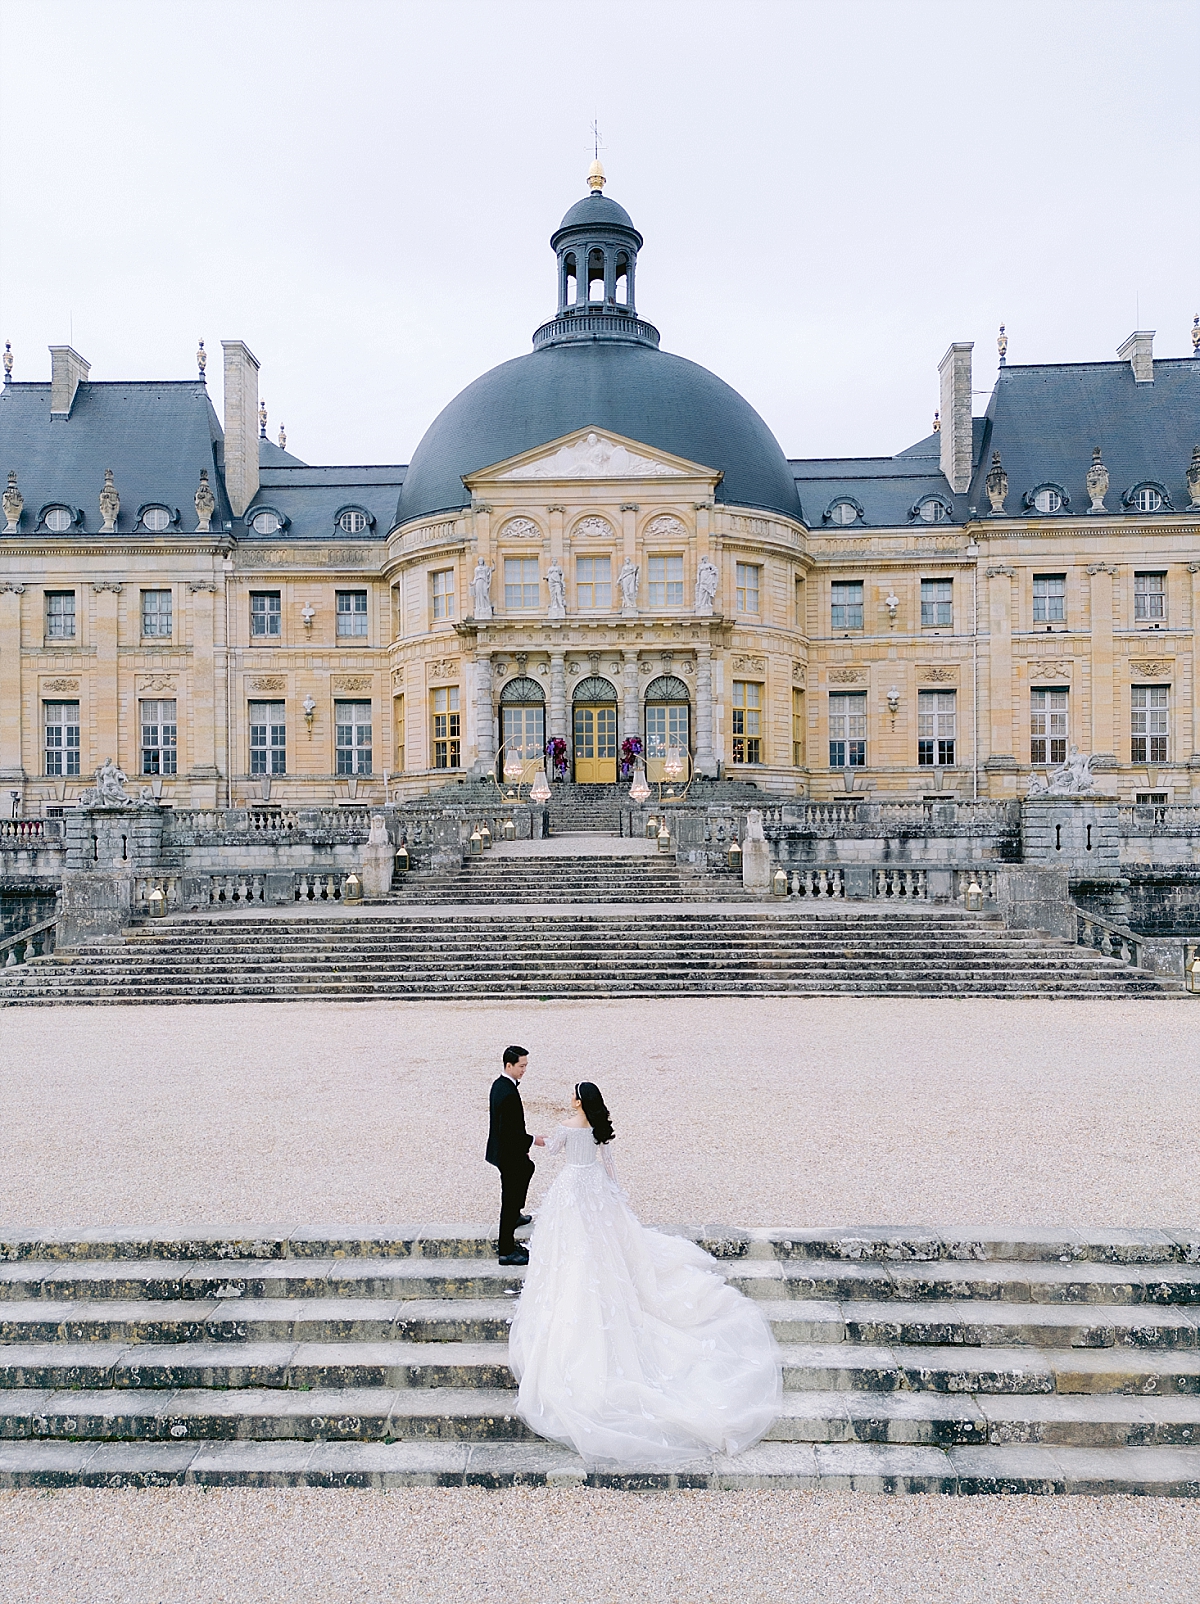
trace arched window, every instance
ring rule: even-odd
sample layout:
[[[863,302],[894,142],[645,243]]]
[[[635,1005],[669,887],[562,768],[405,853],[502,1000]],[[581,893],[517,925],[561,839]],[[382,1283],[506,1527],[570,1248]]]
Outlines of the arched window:
[[[629,305],[629,260],[627,252],[621,252],[617,254],[615,270],[615,302],[620,305]]]
[[[543,759],[545,748],[545,693],[541,683],[529,676],[518,676],[505,683],[500,696],[500,732],[499,777],[520,783],[531,783]]]
[[[690,711],[688,687],[678,676],[662,675],[651,682],[645,693],[645,756],[647,777],[653,782],[688,779],[687,765],[690,748]]]
[[[591,675],[582,679],[576,687],[573,694],[573,701],[577,703],[616,703],[618,699],[616,688],[607,678],[597,675]]]
[[[576,258],[574,252],[567,252],[562,259],[563,270],[560,291],[560,306],[565,307],[576,304],[578,297]]]
[[[604,252],[598,248],[593,248],[589,253],[588,260],[587,277],[588,303],[602,303],[605,299],[605,259]]]

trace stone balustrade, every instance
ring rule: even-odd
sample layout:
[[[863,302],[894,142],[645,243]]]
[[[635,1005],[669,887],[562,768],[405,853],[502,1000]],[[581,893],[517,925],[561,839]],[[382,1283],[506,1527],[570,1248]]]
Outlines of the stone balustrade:
[[[0,967],[12,967],[29,961],[33,958],[47,956],[55,950],[56,918],[50,917],[13,934],[0,938]]]

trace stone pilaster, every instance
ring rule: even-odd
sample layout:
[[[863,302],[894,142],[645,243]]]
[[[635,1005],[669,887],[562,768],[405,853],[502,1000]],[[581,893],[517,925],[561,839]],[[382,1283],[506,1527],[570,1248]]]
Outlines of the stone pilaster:
[[[716,778],[717,766],[713,745],[712,656],[710,645],[704,644],[697,647],[696,669],[695,704],[696,729],[695,734],[695,769],[697,774],[710,778]]]
[[[1200,653],[1196,646],[1197,632],[1200,628],[1200,562],[1190,562],[1186,565],[1191,577],[1191,625],[1193,633],[1193,648],[1191,660],[1191,731],[1189,768],[1195,771],[1200,770]],[[1183,687],[1179,686],[1179,695],[1182,702]]]
[[[89,775],[106,757],[111,756],[126,772],[136,775],[138,767],[120,747],[118,666],[118,611],[122,584],[113,582],[95,582],[92,587],[94,594],[92,633],[95,655],[91,686],[92,715],[99,749],[89,749],[87,733],[81,727],[81,775]]]
[[[475,726],[475,761],[472,771],[477,777],[494,771],[497,746],[492,694],[492,662],[490,653],[480,652],[473,666],[475,679],[474,718]]]
[[[217,738],[215,624],[216,584],[210,580],[189,583],[191,598],[191,637],[193,670],[189,688],[190,702],[177,705],[181,733],[186,727],[189,750],[180,755],[189,766],[193,785],[190,799],[192,806],[215,806],[217,802],[216,786],[219,776]]]
[[[1015,769],[1012,697],[1012,627],[1011,612],[1014,569],[1001,563],[985,570],[988,587],[989,656],[988,733],[988,755],[985,767],[989,772]]]
[[[635,648],[622,651],[623,673],[622,724],[620,735],[621,741],[633,735],[642,736],[642,723],[640,715],[638,673],[638,654]]]
[[[25,587],[19,584],[8,583],[0,588],[0,783],[14,787],[23,786],[25,775],[23,767],[21,733],[22,696],[21,649],[21,598]],[[40,710],[35,710],[35,720],[40,719]]]
[[[1087,567],[1090,584],[1091,666],[1091,751],[1093,756],[1116,761],[1117,743],[1116,721],[1117,709],[1114,697],[1113,630],[1113,580],[1116,569],[1098,562]]]
[[[560,650],[551,652],[550,663],[549,727],[547,731],[547,737],[568,739],[566,689],[565,654]]]

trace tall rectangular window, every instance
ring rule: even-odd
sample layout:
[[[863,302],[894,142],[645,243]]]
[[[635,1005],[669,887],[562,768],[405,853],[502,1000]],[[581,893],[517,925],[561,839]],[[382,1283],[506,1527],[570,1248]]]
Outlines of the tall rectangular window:
[[[792,695],[792,728],[793,766],[803,767],[805,762],[806,729],[805,724],[805,694],[803,690],[794,688]]]
[[[1031,763],[1038,766],[1063,764],[1066,760],[1068,736],[1068,688],[1057,688],[1031,691]]]
[[[80,772],[80,725],[78,701],[43,703],[45,739],[45,775],[50,776],[78,776]]]
[[[431,585],[431,614],[434,621],[443,621],[451,619],[455,616],[455,572],[452,568],[433,572],[430,577]]]
[[[141,771],[143,775],[175,775],[177,771],[177,705],[174,699],[164,700],[144,700],[140,702],[141,752]]]
[[[505,557],[504,564],[505,610],[509,611],[537,609],[539,605],[540,591],[539,560],[535,557]]]
[[[1168,763],[1169,723],[1168,686],[1133,686],[1131,690],[1131,762],[1136,763]]]
[[[370,774],[372,770],[372,718],[370,701],[335,701],[336,760],[338,775]]]
[[[172,634],[172,590],[145,590],[141,592],[141,635],[145,639],[170,638]]]
[[[249,705],[250,775],[282,775],[286,773],[286,751],[285,706],[284,702],[251,701]]]
[[[648,599],[650,608],[682,607],[684,598],[684,558],[680,555],[653,555],[648,558]]]
[[[1166,572],[1135,572],[1135,621],[1160,622],[1165,620],[1166,586]]]
[[[1040,575],[1033,578],[1033,617],[1035,623],[1065,622],[1065,575]]]
[[[863,626],[863,582],[835,582],[831,583],[831,630],[836,631],[861,630]]]
[[[76,600],[74,591],[48,591],[46,595],[46,637],[50,640],[69,640],[75,638],[76,628]]]
[[[951,628],[953,624],[953,581],[949,579],[921,580],[921,628]]]
[[[829,697],[829,767],[834,768],[866,767],[867,699],[865,693],[831,693]]]
[[[756,682],[735,681],[732,686],[732,737],[733,763],[738,764],[756,764],[761,762],[761,727],[763,696],[763,684]]]
[[[797,629],[803,632],[806,627],[805,590],[805,583],[803,579],[796,579],[794,587],[794,605],[795,611],[794,622]]]
[[[918,766],[953,766],[955,762],[956,730],[956,693],[952,691],[918,691]]]
[[[736,568],[736,609],[737,613],[758,614],[760,610],[760,597],[761,565],[737,563]]]
[[[340,591],[336,593],[336,635],[340,638],[366,638],[368,631],[368,592],[364,591]]]
[[[251,639],[279,641],[281,635],[281,592],[256,592],[251,594]]]
[[[461,767],[461,719],[458,687],[444,687],[433,690],[431,697],[433,765],[434,769],[456,769]]]
[[[611,558],[607,556],[593,557],[578,557],[576,564],[576,579],[577,605],[580,610],[611,610]]]
[[[405,769],[405,700],[403,695],[394,698],[394,760],[396,773],[403,773]]]

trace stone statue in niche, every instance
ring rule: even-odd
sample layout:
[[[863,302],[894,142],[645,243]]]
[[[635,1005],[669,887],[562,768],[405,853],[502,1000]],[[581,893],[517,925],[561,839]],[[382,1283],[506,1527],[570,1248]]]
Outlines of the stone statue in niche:
[[[2,506],[6,521],[5,533],[16,532],[24,505],[23,496],[18,487],[16,470],[10,470],[7,479],[7,486],[2,497]]]
[[[990,470],[985,481],[985,488],[991,504],[989,512],[993,515],[1002,515],[1005,510],[1005,502],[1008,491],[1008,476],[1003,468],[999,451],[994,451]]]
[[[556,560],[551,565],[546,575],[546,580],[549,590],[549,606],[547,616],[551,619],[560,619],[566,616],[566,599],[565,576],[562,567]]]
[[[623,613],[636,613],[636,597],[640,576],[640,565],[635,564],[627,556],[617,577],[617,582],[621,592]]]
[[[492,619],[493,611],[490,595],[490,587],[495,565],[490,565],[480,556],[475,569],[471,583],[474,617],[478,620]]]
[[[115,530],[116,521],[120,508],[120,498],[114,482],[114,470],[109,468],[104,471],[104,484],[99,497],[99,507],[102,520],[101,533],[111,532]]]
[[[1036,775],[1031,777],[1028,793],[1028,797],[1085,795],[1095,791],[1095,782],[1091,767],[1093,760],[1092,755],[1081,755],[1077,747],[1071,746],[1065,762],[1047,773],[1044,779]]]
[[[210,485],[207,469],[201,468],[200,473],[200,481],[194,500],[198,521],[197,532],[209,532],[211,520],[216,509],[216,498]]]
[[[1091,465],[1086,476],[1086,487],[1092,503],[1087,510],[1091,514],[1107,512],[1103,502],[1109,486],[1109,473],[1102,460],[1101,448],[1097,445],[1093,450]]]
[[[697,571],[695,590],[695,611],[702,616],[711,616],[719,583],[719,571],[708,555],[701,557]]]
[[[78,801],[82,807],[133,807],[136,800],[125,791],[127,776],[111,758],[106,758],[94,775],[94,787],[83,790]]]

